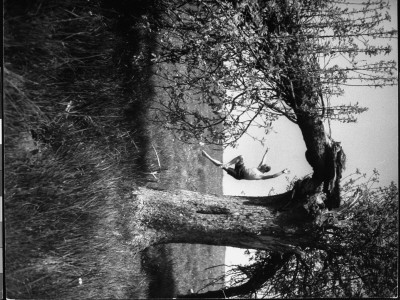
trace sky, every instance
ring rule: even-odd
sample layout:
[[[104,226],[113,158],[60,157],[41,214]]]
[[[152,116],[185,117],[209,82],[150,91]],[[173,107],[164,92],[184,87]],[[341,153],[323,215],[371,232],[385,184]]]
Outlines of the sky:
[[[331,122],[331,133],[334,140],[340,142],[346,154],[346,169],[343,176],[353,173],[357,168],[363,173],[371,174],[375,168],[380,174],[379,186],[385,186],[394,181],[398,186],[398,86],[374,89],[369,87],[351,87],[345,88],[345,93],[339,101],[353,104],[357,102],[363,107],[368,107],[368,110],[357,117],[357,123],[349,123]],[[236,148],[227,148],[224,152],[223,160],[226,162],[239,155],[243,155],[244,161],[249,167],[258,166],[267,146],[269,150],[267,158],[272,169],[271,174],[275,173],[287,168],[292,172],[287,175],[283,175],[273,179],[258,181],[237,180],[224,173],[223,184],[224,195],[246,195],[250,196],[267,195],[273,188],[273,193],[280,193],[285,191],[288,184],[295,176],[302,177],[313,172],[305,158],[306,148],[298,126],[283,118],[281,118],[273,124],[273,131],[266,136],[265,147],[248,136],[243,137]],[[227,247],[226,256],[226,265],[247,263],[247,257],[243,255],[244,250]],[[393,12],[390,28],[398,28],[397,22],[397,0],[390,0],[392,5],[391,11]],[[394,39],[390,42],[393,50],[385,59],[395,59],[398,63],[398,40]],[[250,135],[261,136],[265,131],[253,129]]]

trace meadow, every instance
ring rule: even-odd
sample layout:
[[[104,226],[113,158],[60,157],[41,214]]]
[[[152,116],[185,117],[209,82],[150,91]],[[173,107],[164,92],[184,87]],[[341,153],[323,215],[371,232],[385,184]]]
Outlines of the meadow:
[[[169,297],[177,293],[186,293],[188,288],[198,289],[223,273],[223,266],[203,271],[207,268],[224,263],[224,248],[194,245],[163,245],[151,248],[141,254],[129,242],[134,233],[128,230],[138,204],[128,200],[131,193],[141,186],[166,189],[181,188],[218,194],[222,193],[222,171],[207,164],[201,154],[203,148],[221,160],[223,150],[181,143],[170,132],[151,122],[150,104],[160,96],[154,89],[154,79],[149,64],[155,36],[141,30],[142,16],[152,12],[151,1],[121,2],[118,7],[111,1],[20,1],[7,1],[4,5],[4,71],[5,217],[5,251],[6,297],[11,298],[124,298]],[[144,54],[141,60],[134,60],[140,52]]]

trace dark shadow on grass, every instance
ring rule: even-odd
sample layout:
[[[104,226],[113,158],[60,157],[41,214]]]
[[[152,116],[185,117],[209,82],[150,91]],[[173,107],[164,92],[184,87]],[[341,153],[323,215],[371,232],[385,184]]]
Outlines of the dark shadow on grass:
[[[114,14],[114,23],[113,30],[119,38],[114,51],[113,59],[122,81],[121,87],[125,98],[130,102],[125,106],[124,113],[125,122],[137,132],[135,143],[137,147],[138,153],[133,149],[131,157],[140,172],[146,173],[150,171],[147,160],[148,154],[152,149],[149,129],[148,110],[153,101],[154,91],[152,80],[151,54],[155,49],[155,34],[144,31],[139,25],[141,15],[146,14],[156,18],[153,1],[142,0],[138,1],[123,1],[103,0],[101,5],[108,10],[110,14]],[[175,280],[173,276],[173,270],[170,260],[170,254],[166,246],[151,247],[141,254],[142,268],[149,278],[148,298],[170,298],[176,295],[175,286]],[[139,64],[134,58],[138,56],[142,57]],[[147,183],[144,175],[141,184]]]
[[[135,130],[135,148],[132,148],[132,154],[127,156],[127,161],[132,160],[142,173],[149,172],[146,159],[147,154],[151,149],[149,133],[148,109],[153,100],[154,92],[152,81],[151,54],[155,46],[155,34],[147,31],[141,28],[142,15],[152,15],[153,1],[138,0],[134,1],[124,1],[102,0],[101,3],[106,12],[106,16],[110,17],[114,20],[112,29],[117,37],[117,42],[114,49],[113,58],[113,63],[117,72],[116,76],[119,76],[121,81],[121,92],[124,98],[128,100],[124,108],[124,120],[129,127]]]
[[[145,250],[142,254],[142,265],[145,272],[149,275],[150,279],[148,294],[148,298],[171,298],[176,296],[176,285],[175,280],[173,276],[173,268],[171,258],[171,254],[169,248],[164,245],[160,245],[158,246],[150,247]]]

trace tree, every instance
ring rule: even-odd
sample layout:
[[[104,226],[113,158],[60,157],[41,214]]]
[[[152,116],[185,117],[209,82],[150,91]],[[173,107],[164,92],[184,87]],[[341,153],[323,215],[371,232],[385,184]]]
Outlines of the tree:
[[[242,247],[268,251],[262,264],[246,271],[249,275],[248,292],[261,288],[269,276],[276,276],[282,267],[296,265],[293,280],[299,287],[298,278],[307,278],[317,266],[311,265],[307,255],[318,256],[319,245],[328,245],[332,241],[340,246],[340,240],[335,240],[336,229],[329,235],[320,233],[340,223],[330,210],[339,209],[343,196],[340,183],[345,163],[345,154],[340,144],[332,139],[325,129],[324,120],[335,119],[346,122],[354,121],[354,114],[364,111],[358,105],[340,106],[330,105],[331,97],[343,94],[342,86],[352,84],[379,86],[395,84],[395,63],[391,61],[363,61],[363,55],[372,56],[390,52],[389,47],[372,44],[370,38],[389,38],[395,35],[395,31],[385,31],[381,25],[390,15],[382,13],[390,6],[382,1],[370,1],[352,9],[347,8],[345,1],[334,2],[321,0],[283,1],[161,1],[157,4],[164,16],[160,19],[149,20],[148,30],[156,30],[159,35],[159,49],[154,55],[153,62],[157,75],[161,78],[159,88],[169,96],[168,100],[153,107],[156,120],[177,131],[184,140],[196,139],[220,145],[233,145],[256,120],[263,120],[261,126],[268,131],[271,121],[282,115],[298,125],[307,148],[305,155],[313,170],[312,176],[296,181],[287,193],[268,197],[220,197],[185,191],[164,191],[143,189],[136,196],[140,202],[139,214],[133,218],[142,221],[133,240],[144,247],[158,243],[196,243]],[[327,260],[334,278],[338,278],[341,289],[346,294],[345,287],[349,278],[335,275],[342,270],[336,259]],[[363,227],[352,222],[341,234],[349,240]],[[213,112],[212,116],[201,113],[203,107],[207,107]],[[344,60],[348,64],[333,64],[336,57]],[[334,236],[322,243],[320,239],[330,235]],[[309,287],[305,285],[303,291],[310,294]]]
[[[251,125],[259,126],[269,130],[272,122],[282,115],[300,126],[301,130],[306,130],[305,120],[314,117],[322,120],[335,119],[344,122],[355,122],[355,115],[366,110],[357,104],[333,105],[333,97],[343,95],[343,86],[352,85],[382,86],[396,84],[395,61],[374,60],[370,57],[389,53],[392,49],[383,42],[397,33],[393,30],[387,30],[384,26],[385,20],[390,20],[389,3],[379,0],[371,0],[361,4],[348,4],[346,0],[333,1],[320,0],[252,1],[200,1],[159,1],[164,18],[158,19],[159,49],[154,55],[156,74],[163,79],[160,89],[167,95],[168,101],[154,108],[160,113],[156,116],[169,128],[175,129],[183,140],[199,139],[206,142],[233,146]],[[214,113],[207,116],[201,112],[201,107],[207,107]],[[193,98],[197,105],[190,105]]]
[[[222,290],[212,291],[206,293],[186,295],[191,298],[201,297],[205,298],[243,296],[253,293],[258,293],[267,297],[274,296],[293,298],[301,297],[392,297],[397,294],[398,211],[398,189],[393,183],[385,188],[375,187],[379,175],[375,170],[373,175],[366,181],[360,184],[356,182],[367,175],[358,173],[358,178],[351,177],[344,185],[343,193],[347,195],[345,204],[338,210],[319,219],[320,226],[316,226],[310,233],[314,236],[315,243],[303,249],[301,254],[288,252],[282,253],[267,251],[257,251],[250,259],[251,264],[247,266],[238,266],[231,271],[234,275],[233,285]]]

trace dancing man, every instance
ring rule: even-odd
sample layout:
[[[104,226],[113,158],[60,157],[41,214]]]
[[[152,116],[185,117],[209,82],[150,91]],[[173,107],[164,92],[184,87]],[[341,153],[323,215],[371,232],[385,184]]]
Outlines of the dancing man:
[[[266,164],[265,158],[267,153],[269,149],[267,148],[265,153],[258,167],[249,168],[244,165],[242,154],[236,157],[226,164],[222,163],[208,155],[205,151],[202,151],[203,156],[207,158],[215,165],[221,168],[227,172],[231,176],[238,180],[244,179],[245,180],[262,180],[274,178],[279,176],[283,174],[288,174],[290,170],[285,169],[278,173],[270,175],[265,174],[270,171],[271,167]],[[234,168],[230,167],[230,166],[234,165]]]

